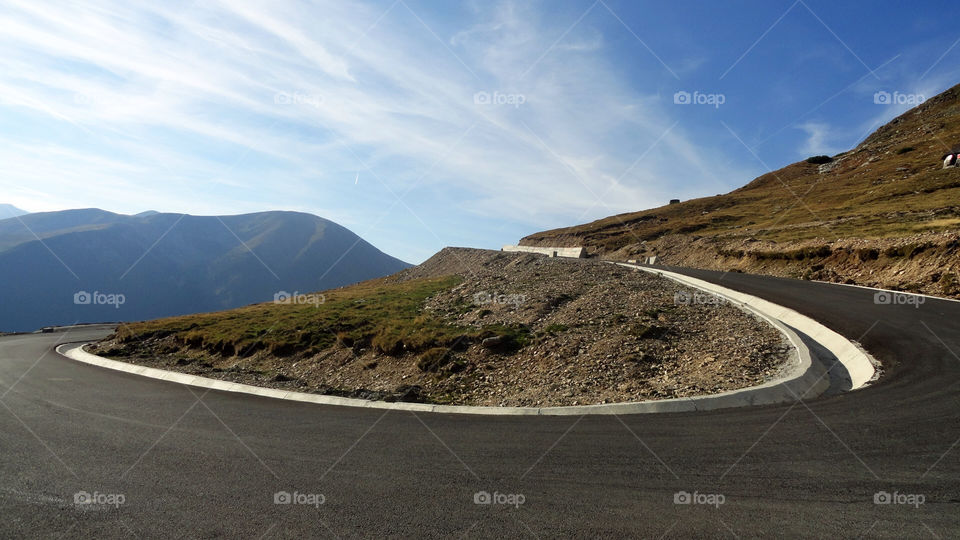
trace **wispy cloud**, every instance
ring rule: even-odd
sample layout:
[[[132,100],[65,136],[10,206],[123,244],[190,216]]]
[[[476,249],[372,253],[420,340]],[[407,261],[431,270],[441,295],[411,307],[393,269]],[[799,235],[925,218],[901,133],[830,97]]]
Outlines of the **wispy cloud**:
[[[417,260],[445,242],[495,245],[540,228],[570,224],[571,215],[588,219],[660,205],[667,199],[722,191],[748,181],[756,171],[752,160],[734,160],[710,134],[725,136],[708,107],[679,110],[670,99],[677,86],[674,71],[685,79],[710,66],[705,45],[690,58],[675,58],[620,10],[622,4],[510,2],[468,4],[434,11],[415,1],[238,1],[131,3],[93,0],[50,8],[23,0],[10,0],[0,7],[0,188],[6,201],[32,210],[94,205],[120,211],[161,210],[222,214],[282,207],[315,212],[367,234],[384,248],[403,245],[401,256]],[[828,122],[815,118],[800,126],[804,151],[834,149]],[[749,102],[747,95],[730,95],[728,108]],[[698,118],[672,128],[685,113]],[[939,75],[932,71],[924,84],[939,84]]]
[[[37,191],[68,192],[77,204],[128,208],[148,193],[151,204],[192,211],[220,212],[255,206],[285,206],[296,193],[301,206],[336,208],[357,218],[410,186],[425,168],[440,161],[415,190],[415,197],[433,197],[440,191],[461,210],[492,218],[518,219],[535,228],[594,207],[594,217],[659,204],[665,172],[698,185],[704,152],[680,135],[672,134],[646,162],[616,184],[605,201],[595,200],[671,122],[661,99],[637,94],[602,58],[604,39],[589,20],[609,14],[594,12],[531,69],[531,64],[551,46],[562,27],[546,23],[537,8],[507,2],[475,13],[469,24],[453,25],[416,11],[412,3],[372,5],[353,2],[216,2],[140,4],[93,2],[50,10],[29,2],[13,0],[0,9],[1,43],[6,53],[0,60],[0,91],[5,97],[1,114],[34,126],[26,131],[2,128],[5,191],[13,202],[29,205]],[[363,198],[350,186],[357,170],[365,177]],[[442,231],[442,215],[422,215],[425,225]],[[698,163],[687,172],[675,168],[680,161]],[[465,139],[451,152],[450,144],[470,129]],[[69,204],[53,195],[48,204]],[[204,191],[217,196],[195,197]]]
[[[806,133],[806,140],[801,149],[801,153],[808,156],[813,155],[832,155],[840,151],[840,147],[834,142],[830,126],[826,123],[809,121],[801,124],[796,127]]]

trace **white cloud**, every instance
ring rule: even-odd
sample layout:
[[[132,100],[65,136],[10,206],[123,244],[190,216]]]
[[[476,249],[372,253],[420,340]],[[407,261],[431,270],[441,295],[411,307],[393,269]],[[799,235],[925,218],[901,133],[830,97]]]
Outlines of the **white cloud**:
[[[808,121],[797,126],[797,128],[805,132],[806,136],[806,140],[800,149],[800,153],[807,156],[818,155],[834,155],[842,149],[836,144],[833,131],[830,125],[824,122]]]
[[[476,20],[454,27],[412,10],[405,2],[375,6],[357,2],[201,2],[178,5],[98,2],[49,10],[25,1],[13,0],[0,9],[0,48],[0,92],[9,98],[0,113],[26,118],[50,132],[24,134],[0,128],[0,137],[17,145],[0,151],[5,170],[0,187],[23,206],[36,207],[28,198],[41,191],[66,206],[102,206],[114,209],[142,209],[145,198],[158,210],[228,212],[267,206],[336,209],[343,219],[373,214],[409,188],[421,199],[443,194],[458,203],[418,217],[442,236],[444,212],[469,212],[486,219],[520,220],[532,227],[565,225],[574,214],[591,218],[658,205],[674,186],[696,187],[746,179],[740,170],[719,167],[713,155],[680,128],[673,131],[668,102],[655,95],[639,95],[603,54],[604,40],[589,23],[591,17],[611,17],[598,9],[551,48],[566,27],[549,26],[534,6],[505,2],[476,13]],[[477,92],[524,99],[520,106],[474,103]],[[87,131],[82,144],[64,130],[72,125]],[[655,149],[633,168],[634,161],[659,139]],[[364,184],[353,189],[354,172],[362,175]]]

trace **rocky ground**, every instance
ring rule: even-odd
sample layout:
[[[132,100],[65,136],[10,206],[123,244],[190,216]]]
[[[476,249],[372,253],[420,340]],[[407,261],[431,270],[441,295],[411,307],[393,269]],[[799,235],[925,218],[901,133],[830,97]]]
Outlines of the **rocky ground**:
[[[496,406],[544,406],[592,404],[703,395],[756,385],[776,376],[789,356],[789,347],[782,335],[768,324],[716,298],[689,290],[668,280],[599,261],[555,259],[537,255],[454,248],[447,248],[421,265],[385,279],[386,284],[454,274],[462,276],[462,282],[425,300],[420,316],[463,327],[482,328],[493,324],[522,330],[508,341],[498,337],[411,353],[386,354],[371,348],[339,344],[317,353],[278,357],[263,351],[247,357],[217,355],[184,347],[167,337],[150,337],[135,345],[108,340],[93,347],[92,352],[165,369],[252,384],[362,398]]]

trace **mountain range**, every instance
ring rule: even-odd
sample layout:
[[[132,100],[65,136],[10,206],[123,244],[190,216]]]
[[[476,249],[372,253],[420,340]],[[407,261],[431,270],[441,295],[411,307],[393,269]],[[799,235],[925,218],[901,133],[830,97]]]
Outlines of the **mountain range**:
[[[286,298],[384,276],[411,266],[386,254],[347,229],[331,221],[306,213],[275,211],[229,216],[196,216],[184,214],[149,212],[128,216],[95,208],[26,214],[0,222],[0,331],[29,331],[43,326],[105,321],[128,321],[233,308],[248,304]]]

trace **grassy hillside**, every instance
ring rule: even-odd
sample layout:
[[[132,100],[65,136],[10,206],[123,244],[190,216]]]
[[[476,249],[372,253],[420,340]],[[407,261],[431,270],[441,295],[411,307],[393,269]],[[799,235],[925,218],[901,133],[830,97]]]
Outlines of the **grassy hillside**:
[[[247,357],[262,352],[275,356],[311,355],[337,345],[358,350],[370,348],[384,354],[420,353],[436,347],[464,347],[482,338],[497,336],[521,339],[516,330],[498,324],[472,328],[448,323],[422,311],[425,299],[458,285],[463,279],[452,275],[392,283],[379,279],[321,293],[303,295],[304,303],[261,303],[229,311],[190,315],[123,325],[116,332],[116,342],[121,345],[172,337],[174,342],[186,348],[224,356]]]
[[[743,187],[724,195],[696,199],[649,210],[612,216],[591,223],[532,234],[520,241],[523,245],[587,246],[592,253],[608,253],[673,234],[750,237],[778,241],[800,240],[817,238],[831,240],[852,237],[897,237],[921,232],[953,229],[960,225],[960,169],[942,169],[941,156],[960,142],[960,89],[958,85],[898,117],[872,134],[856,148],[836,156],[827,164],[799,162],[759,177]]]
[[[615,259],[628,259],[657,254],[664,263],[724,270],[737,270],[914,290],[953,296],[960,294],[957,260],[960,223],[960,168],[943,169],[941,156],[960,144],[960,84],[890,121],[852,150],[833,156],[808,159],[758,177],[743,187],[723,195],[696,199],[653,209],[608,217],[591,223],[531,234],[520,241],[523,246],[586,246],[589,255]]]

